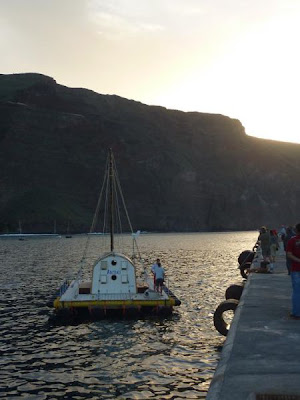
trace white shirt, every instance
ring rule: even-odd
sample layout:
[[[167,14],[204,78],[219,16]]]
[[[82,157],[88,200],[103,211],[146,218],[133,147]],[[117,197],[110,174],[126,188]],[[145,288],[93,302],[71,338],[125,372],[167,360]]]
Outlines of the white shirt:
[[[151,272],[155,275],[156,266],[157,268],[158,266],[156,262],[155,264],[153,264],[151,268]]]
[[[155,274],[155,278],[158,279],[164,279],[164,273],[165,273],[163,268],[158,266],[157,264],[154,264],[151,269],[151,271]]]

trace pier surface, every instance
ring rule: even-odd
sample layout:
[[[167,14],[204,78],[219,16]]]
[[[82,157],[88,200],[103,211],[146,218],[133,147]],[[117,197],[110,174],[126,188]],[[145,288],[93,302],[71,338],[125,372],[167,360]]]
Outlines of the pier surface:
[[[279,250],[275,265],[275,270],[273,274],[267,274],[251,273],[247,281],[229,332],[223,347],[220,360],[208,392],[206,400],[300,400],[300,320],[292,320],[289,315],[291,310],[291,296],[292,290],[290,277],[287,273],[284,250]]]

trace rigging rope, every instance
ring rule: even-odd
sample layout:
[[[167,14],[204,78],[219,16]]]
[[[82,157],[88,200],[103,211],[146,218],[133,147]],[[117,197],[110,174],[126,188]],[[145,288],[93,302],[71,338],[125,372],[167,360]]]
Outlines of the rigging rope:
[[[104,177],[100,193],[99,195],[97,204],[95,212],[93,218],[89,233],[91,233],[94,231],[98,217],[99,212],[103,193],[106,180],[108,181],[108,168],[107,168],[109,160],[108,156],[106,160],[106,165],[104,175]],[[88,235],[86,243],[81,261],[81,266],[79,272],[81,271],[84,265],[84,264],[88,250],[90,241],[90,235]]]
[[[114,205],[114,209],[116,218],[115,225],[117,231],[118,229],[120,234],[119,241],[119,247],[123,248],[124,244],[122,234],[122,225],[120,209],[120,203],[118,193],[119,192],[121,203],[124,209],[125,213],[133,240],[133,253],[132,257],[136,258],[135,247],[137,252],[139,260],[142,264],[145,274],[145,269],[136,238],[136,234],[134,234],[122,190],[114,156],[112,155],[113,178],[112,185],[115,200]],[[103,196],[104,198],[104,205],[103,228],[102,232],[104,245],[106,245],[108,239],[105,234],[109,229],[108,216],[109,212],[109,155],[107,155],[105,170],[103,181],[96,208],[93,218],[89,233],[93,233],[97,223],[102,200]],[[77,279],[81,278],[83,267],[84,267],[90,242],[90,234],[88,236],[80,264],[80,268],[77,274]],[[105,197],[103,194],[105,188]]]
[[[114,165],[116,181],[117,185],[122,201],[122,202],[126,215],[129,224],[130,230],[132,235],[134,235],[133,229],[131,223],[126,205],[122,190],[118,174],[114,158],[113,159],[113,165]],[[138,245],[136,239],[137,238],[133,236],[133,256],[135,256],[134,251],[134,244],[136,247],[140,262],[142,259]]]

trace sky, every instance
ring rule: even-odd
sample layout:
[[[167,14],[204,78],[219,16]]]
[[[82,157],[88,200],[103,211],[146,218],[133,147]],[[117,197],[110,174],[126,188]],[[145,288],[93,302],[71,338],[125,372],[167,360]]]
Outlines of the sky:
[[[102,94],[114,94],[150,105],[156,105],[184,111],[195,111],[222,114],[240,120],[248,135],[283,141],[300,142],[300,128],[298,112],[298,97],[300,93],[300,54],[299,49],[300,27],[300,0],[0,0],[0,74],[34,72],[51,76],[61,85],[86,88]]]

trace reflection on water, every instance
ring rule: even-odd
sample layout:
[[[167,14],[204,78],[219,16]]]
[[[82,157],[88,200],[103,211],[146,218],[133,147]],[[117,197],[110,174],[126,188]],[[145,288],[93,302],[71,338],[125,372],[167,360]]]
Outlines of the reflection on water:
[[[257,232],[186,234],[147,234],[139,237],[139,244],[142,255],[149,266],[159,255],[170,279],[172,290],[182,302],[181,306],[175,309],[173,316],[163,319],[152,317],[139,320],[106,320],[89,322],[76,325],[53,325],[48,322],[52,311],[46,304],[65,275],[77,271],[86,241],[86,237],[29,239],[22,241],[12,239],[0,240],[0,315],[1,321],[0,334],[0,398],[33,399],[138,399],[204,399],[219,358],[218,350],[225,339],[214,329],[212,317],[215,309],[223,299],[226,288],[232,283],[241,281],[237,266],[237,257],[242,250],[251,249],[257,237]],[[101,238],[92,236],[90,247],[90,261],[94,261],[99,254]]]

